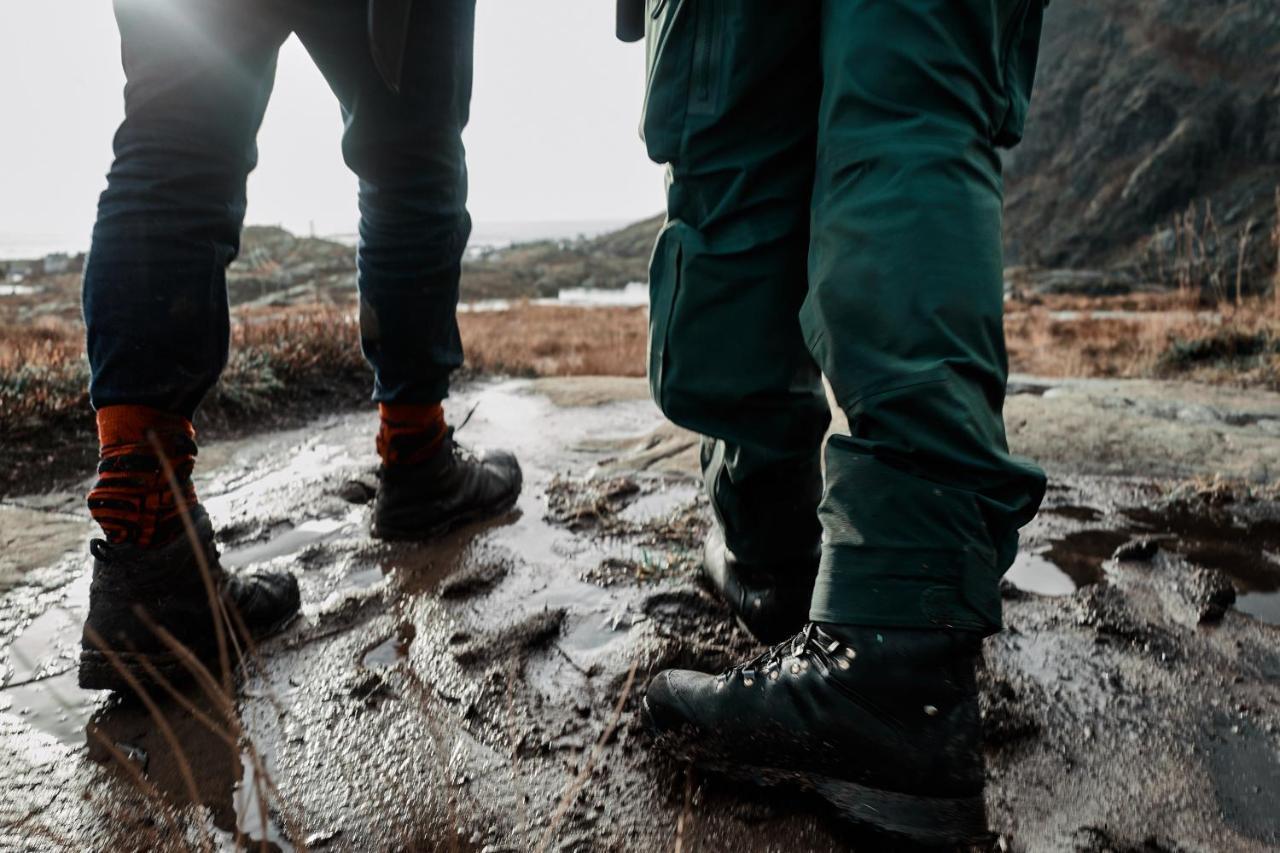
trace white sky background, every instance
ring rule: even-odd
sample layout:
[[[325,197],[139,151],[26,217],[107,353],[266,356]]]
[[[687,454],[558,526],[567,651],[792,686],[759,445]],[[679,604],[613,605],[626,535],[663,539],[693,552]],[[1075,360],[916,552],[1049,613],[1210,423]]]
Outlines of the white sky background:
[[[663,209],[661,169],[648,162],[637,134],[643,91],[643,49],[613,39],[613,4],[602,0],[478,0],[475,84],[471,123],[466,134],[471,174],[470,210],[478,225],[513,222],[635,220]],[[78,250],[86,248],[96,203],[111,158],[110,140],[122,115],[122,86],[118,39],[109,0],[0,0],[0,257],[14,245]],[[355,231],[355,183],[339,153],[341,122],[336,101],[296,38],[283,48],[275,90],[260,138],[260,166],[250,179],[248,223],[281,224],[298,233],[335,234]]]

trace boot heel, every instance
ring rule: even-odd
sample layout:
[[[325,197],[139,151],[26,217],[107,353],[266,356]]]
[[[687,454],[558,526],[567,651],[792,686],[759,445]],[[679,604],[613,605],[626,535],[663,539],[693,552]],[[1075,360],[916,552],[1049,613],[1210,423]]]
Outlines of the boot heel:
[[[81,650],[78,671],[78,683],[81,689],[94,690],[126,691],[129,683],[103,653],[95,650]]]
[[[180,684],[191,679],[190,673],[180,660],[171,654],[138,655],[127,653],[116,653],[114,662],[107,654],[95,649],[82,649],[78,669],[78,684],[82,690],[109,690],[119,692],[132,692],[132,686],[121,670],[126,670],[144,689],[156,686],[155,673],[163,680],[172,684]],[[141,657],[146,657],[149,666],[141,664]]]
[[[930,845],[980,843],[990,839],[983,798],[979,796],[962,798],[934,798],[909,795],[867,787],[850,782],[819,777],[812,780],[813,788],[848,820],[907,837],[919,843]]]

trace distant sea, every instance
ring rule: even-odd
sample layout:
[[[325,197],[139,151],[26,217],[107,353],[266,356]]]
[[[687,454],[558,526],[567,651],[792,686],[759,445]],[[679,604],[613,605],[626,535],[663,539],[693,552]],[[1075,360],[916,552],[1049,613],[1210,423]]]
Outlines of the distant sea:
[[[544,240],[566,240],[580,237],[592,237],[630,224],[631,220],[567,220],[563,221],[517,222],[475,222],[468,249],[472,251],[503,247],[516,243]],[[88,249],[88,235],[17,234],[0,232],[0,260],[37,259],[49,254],[62,252],[71,255]],[[344,234],[316,235],[354,246],[357,238],[354,232]]]
[[[72,254],[87,249],[88,236],[66,235],[18,234],[0,232],[0,261],[9,260],[29,260],[42,258],[48,254],[62,252]]]

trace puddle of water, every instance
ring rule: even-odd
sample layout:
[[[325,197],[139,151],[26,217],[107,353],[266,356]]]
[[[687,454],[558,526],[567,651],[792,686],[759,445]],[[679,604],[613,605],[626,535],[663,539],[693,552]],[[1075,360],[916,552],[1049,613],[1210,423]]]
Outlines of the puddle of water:
[[[91,576],[87,573],[69,586],[65,603],[38,616],[8,647],[8,661],[11,674],[6,683],[17,685],[0,689],[0,708],[20,717],[38,731],[48,734],[65,744],[74,745],[83,741],[84,727],[95,709],[99,694],[80,690],[77,680],[77,669],[81,623],[86,609]],[[18,684],[32,679],[41,679],[27,684]]]
[[[1170,511],[1132,509],[1123,511],[1136,525],[1112,530],[1081,530],[1053,541],[1047,549],[1020,553],[1006,576],[1019,589],[1043,595],[1063,595],[1099,580],[1103,573],[1102,565],[1123,544],[1139,534],[1160,540],[1160,545],[1199,566],[1223,571],[1237,589],[1236,609],[1271,624],[1280,624],[1280,521],[1272,520],[1238,524],[1233,516],[1221,510],[1192,511],[1181,507]],[[1090,507],[1066,506],[1049,508],[1045,511],[1085,522],[1100,520],[1102,514]]]
[[[350,574],[345,578],[344,589],[366,589],[382,581],[387,575],[381,566],[373,566]]]
[[[1201,746],[1217,804],[1226,823],[1243,836],[1262,842],[1267,849],[1280,840],[1280,756],[1269,733],[1255,723],[1230,715],[1220,713],[1213,721],[1210,736],[1202,736]]]
[[[1274,593],[1244,592],[1238,592],[1235,608],[1269,624],[1280,624],[1280,595]]]
[[[1019,589],[1041,595],[1069,595],[1077,589],[1098,582],[1103,576],[1103,563],[1111,557],[1116,548],[1131,539],[1131,532],[1123,530],[1084,530],[1073,532],[1053,541],[1047,548],[1035,552],[1021,551],[1005,577]]]
[[[284,490],[296,490],[300,484],[318,479],[338,468],[351,465],[354,461],[347,448],[339,445],[317,441],[313,444],[290,447],[287,464],[280,468],[262,473],[263,460],[236,463],[233,458],[228,470],[217,473],[212,480],[201,483],[203,504],[214,519],[234,517],[242,505],[268,505],[281,503],[280,496],[272,494]]]
[[[259,775],[249,745],[242,740],[232,745],[204,722],[211,719],[222,731],[235,731],[240,724],[227,725],[221,704],[198,690],[189,690],[181,703],[165,695],[153,695],[154,710],[130,697],[116,697],[99,707],[82,736],[89,760],[130,776],[116,766],[122,759],[134,763],[133,772],[141,772],[163,797],[178,808],[197,802],[208,808],[209,822],[205,827],[212,834],[216,849],[228,851],[249,850],[293,851],[281,814],[280,799],[263,780],[267,807],[264,821],[258,790]],[[267,776],[275,779],[275,770],[269,746],[275,739],[258,737],[259,757]],[[172,749],[164,730],[170,731],[180,750]],[[153,714],[160,714],[166,723],[163,729]],[[187,781],[186,768],[190,769],[194,791]]]
[[[324,598],[313,606],[304,601],[303,612],[326,612],[341,606],[348,598],[387,580],[387,574],[391,569],[384,570],[381,566],[375,565],[351,573],[341,578],[336,588],[331,590]]]
[[[1270,624],[1280,624],[1280,520],[1266,520],[1250,524],[1237,524],[1235,518],[1225,512],[1191,512],[1184,508],[1162,513],[1148,510],[1132,510],[1125,513],[1148,530],[1166,537],[1161,539],[1162,546],[1181,554],[1194,564],[1221,571],[1230,578],[1237,591],[1236,608]]]
[[[9,647],[9,661],[13,674],[11,680],[15,682],[37,677],[65,666],[73,651],[70,647],[79,640],[80,616],[62,607],[45,612],[35,619],[31,624]]]
[[[1033,594],[1052,596],[1068,595],[1074,592],[1077,586],[1070,576],[1040,553],[1021,551],[1005,575],[1006,579],[1019,589]]]
[[[678,483],[668,485],[637,498],[617,514],[619,519],[637,523],[643,523],[665,517],[687,505],[696,498],[699,490],[692,484]]]
[[[267,541],[229,549],[221,557],[221,563],[226,568],[234,568],[264,562],[295,553],[310,545],[328,540],[348,531],[352,525],[348,520],[319,519],[304,522],[272,537]]]
[[[361,657],[361,664],[368,668],[388,668],[407,657],[410,647],[416,636],[416,627],[411,623],[401,623],[394,634],[366,651]]]
[[[1065,506],[1045,507],[1042,511],[1048,513],[1061,516],[1075,520],[1090,522],[1096,521],[1102,518],[1103,513],[1095,508],[1084,506],[1063,505]]]
[[[76,671],[73,667],[69,672],[42,681],[6,689],[0,693],[0,709],[15,715],[36,730],[51,736],[61,743],[70,746],[83,744],[85,727],[95,710],[100,694],[79,689]]]
[[[1073,582],[1077,588],[1098,582],[1103,576],[1102,564],[1111,558],[1117,548],[1132,539],[1132,532],[1125,530],[1091,530],[1074,531],[1053,542],[1045,553],[1045,557],[1063,571]]]
[[[279,825],[271,807],[271,795],[269,786],[265,779],[261,785],[266,799],[265,806],[260,798],[257,768],[249,749],[240,752],[241,778],[232,791],[237,828],[244,837],[245,849],[254,850],[265,844],[269,850],[273,845],[276,850],[291,853],[295,850],[287,835]],[[259,758],[268,777],[274,776],[269,756],[260,753]]]

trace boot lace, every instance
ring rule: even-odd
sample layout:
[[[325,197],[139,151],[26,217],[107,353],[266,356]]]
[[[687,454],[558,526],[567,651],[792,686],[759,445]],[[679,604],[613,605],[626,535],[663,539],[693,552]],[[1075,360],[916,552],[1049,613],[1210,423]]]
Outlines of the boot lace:
[[[804,674],[812,665],[825,677],[834,669],[847,670],[857,655],[856,650],[822,630],[816,623],[810,622],[803,630],[793,637],[774,646],[751,660],[735,666],[718,676],[721,687],[736,676],[742,679],[744,686],[751,687],[759,678],[774,682],[785,672],[795,675]]]
[[[481,404],[478,400],[468,411],[460,423],[455,426],[449,426],[446,431],[445,441],[451,446],[453,455],[461,461],[470,462],[477,461],[477,456],[468,446],[460,444],[456,440],[455,435],[466,427]]]
[[[457,428],[451,426],[446,429],[445,441],[452,456],[456,459],[462,462],[473,462],[477,461],[476,455],[469,447],[458,442],[454,437]]]

